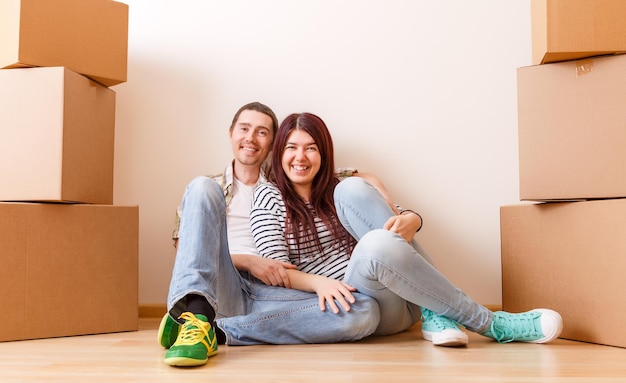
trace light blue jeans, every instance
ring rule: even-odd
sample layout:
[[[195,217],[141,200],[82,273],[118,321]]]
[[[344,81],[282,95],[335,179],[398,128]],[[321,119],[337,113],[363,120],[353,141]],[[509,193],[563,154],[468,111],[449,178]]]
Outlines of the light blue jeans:
[[[377,299],[380,310],[380,324],[374,334],[379,335],[393,334],[405,330],[418,321],[421,315],[420,307],[426,308],[438,314],[454,320],[463,325],[470,331],[481,333],[487,330],[492,321],[493,314],[490,310],[474,301],[454,285],[434,267],[425,251],[414,239],[411,245],[399,235],[383,229],[383,225],[394,213],[377,189],[360,177],[350,177],[339,183],[335,190],[335,204],[342,224],[359,241],[352,254],[344,280],[360,292]]]
[[[317,294],[281,287],[269,286],[256,279],[238,272],[232,262],[227,241],[226,212],[225,198],[220,185],[209,177],[197,177],[187,186],[183,199],[179,242],[168,297],[168,313],[176,320],[186,309],[185,295],[194,294],[205,297],[217,314],[216,324],[226,335],[228,345],[324,343],[358,340],[372,334],[377,327],[380,319],[377,301],[363,294],[355,294],[356,301],[349,312],[341,311],[336,315],[327,307],[326,311],[320,311]]]

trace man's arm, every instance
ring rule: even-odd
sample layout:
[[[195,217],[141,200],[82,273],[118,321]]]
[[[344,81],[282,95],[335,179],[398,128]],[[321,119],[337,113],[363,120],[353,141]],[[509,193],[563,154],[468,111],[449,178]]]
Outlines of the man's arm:
[[[297,268],[293,264],[262,257],[257,255],[249,254],[231,254],[231,258],[235,267],[240,271],[245,271],[257,278],[267,285],[287,287],[288,288],[292,287],[286,270]]]

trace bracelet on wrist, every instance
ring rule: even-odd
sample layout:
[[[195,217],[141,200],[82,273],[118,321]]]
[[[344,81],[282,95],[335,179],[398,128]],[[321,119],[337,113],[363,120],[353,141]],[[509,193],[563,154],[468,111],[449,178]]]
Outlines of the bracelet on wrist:
[[[408,212],[412,213],[416,215],[420,218],[420,225],[416,231],[416,233],[420,231],[423,225],[423,220],[422,216],[418,213],[412,210],[408,209],[403,209],[398,213],[401,215],[406,212]]]

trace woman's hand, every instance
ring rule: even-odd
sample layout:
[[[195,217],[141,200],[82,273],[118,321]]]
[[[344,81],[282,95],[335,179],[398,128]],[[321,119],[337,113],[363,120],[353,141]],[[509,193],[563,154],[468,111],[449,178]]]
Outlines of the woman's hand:
[[[313,289],[319,297],[319,306],[321,311],[325,311],[327,302],[334,314],[340,313],[337,302],[342,306],[345,311],[350,311],[351,305],[356,301],[352,293],[357,289],[342,281],[337,280],[318,275],[312,285]]]
[[[387,220],[383,227],[383,229],[389,230],[402,236],[406,241],[410,243],[418,230],[422,224],[421,218],[417,215],[411,212],[406,212],[406,213],[398,215],[393,216]]]

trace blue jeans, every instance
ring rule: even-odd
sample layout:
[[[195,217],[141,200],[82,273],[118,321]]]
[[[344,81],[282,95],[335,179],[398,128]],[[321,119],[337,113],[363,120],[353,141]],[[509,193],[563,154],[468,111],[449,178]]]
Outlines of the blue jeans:
[[[493,318],[493,313],[485,307],[475,302],[455,286],[433,266],[425,251],[414,239],[410,245],[402,236],[383,229],[383,225],[394,213],[377,189],[359,177],[350,177],[339,183],[335,190],[335,203],[341,222],[352,235],[359,241],[353,252],[345,277],[345,282],[355,287],[359,292],[375,298],[379,302],[380,314],[380,323],[375,334],[380,335],[392,334],[405,330],[420,319],[421,312],[420,307],[426,308],[438,314],[452,319],[465,326],[468,330],[481,333],[487,330]]]
[[[336,315],[327,307],[326,311],[320,311],[317,294],[281,287],[269,286],[254,278],[238,272],[230,258],[227,236],[225,198],[220,185],[208,177],[197,177],[187,186],[183,199],[178,248],[168,295],[168,312],[172,318],[178,318],[186,309],[185,295],[194,294],[203,296],[214,309],[217,314],[216,324],[226,335],[228,345],[326,343],[358,340],[373,333],[377,327],[380,319],[378,305],[374,299],[362,294],[355,294],[357,300],[349,312],[342,311]]]

